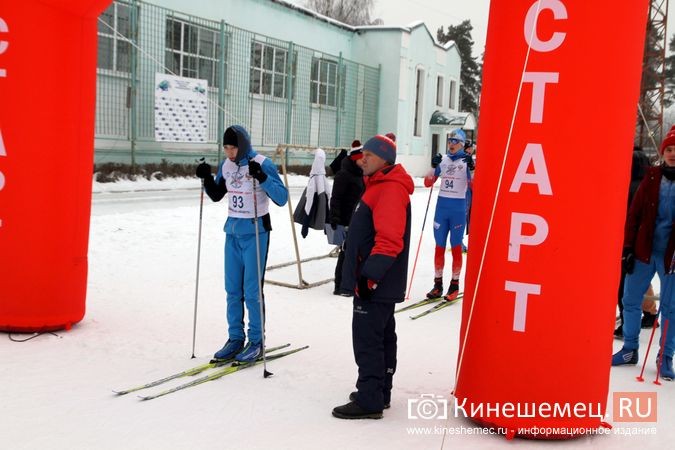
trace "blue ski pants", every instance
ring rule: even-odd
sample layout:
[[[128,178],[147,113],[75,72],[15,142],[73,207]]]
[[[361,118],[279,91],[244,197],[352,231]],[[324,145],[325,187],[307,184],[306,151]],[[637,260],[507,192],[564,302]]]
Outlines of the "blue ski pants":
[[[236,235],[232,234],[226,234],[225,247],[225,288],[227,296],[227,315],[229,339],[244,341],[246,336],[244,332],[244,304],[248,313],[248,333],[249,341],[253,343],[260,343],[262,339],[261,307],[259,301],[258,273],[256,251],[256,239],[255,234]],[[263,280],[267,256],[269,240],[269,232],[260,232],[259,236],[260,244],[260,276]]]

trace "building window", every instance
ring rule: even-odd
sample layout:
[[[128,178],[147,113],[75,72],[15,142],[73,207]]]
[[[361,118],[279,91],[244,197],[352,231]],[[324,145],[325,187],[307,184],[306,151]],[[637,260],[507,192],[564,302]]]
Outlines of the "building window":
[[[286,86],[288,73],[287,62],[288,50],[259,42],[252,42],[251,51],[250,84],[249,90],[251,94],[270,95],[279,98],[287,98]],[[296,62],[297,58],[294,57],[292,63],[292,83],[294,88],[295,84]]]
[[[99,16],[98,27],[98,48],[97,67],[101,69],[106,69],[129,73],[131,69],[131,28],[130,24],[131,6],[120,2],[114,2]]]
[[[221,54],[220,35],[219,31],[174,18],[166,18],[166,41],[165,60],[167,69],[179,76],[207,80],[209,87],[219,87],[220,81],[220,75],[219,58]],[[227,45],[225,45],[223,57],[227,65]]]
[[[317,58],[313,58],[312,63],[310,93],[310,102],[316,104],[336,107],[338,94],[337,63],[332,61]]]
[[[456,107],[456,100],[455,102],[456,96],[456,83],[455,79],[450,81],[449,100],[449,109],[455,109]]]
[[[415,101],[414,124],[414,136],[422,136],[423,112],[424,84],[424,70],[420,68],[416,72],[416,90]]]
[[[443,95],[444,79],[442,76],[438,76],[437,79],[437,86],[436,105],[442,108],[443,104]]]

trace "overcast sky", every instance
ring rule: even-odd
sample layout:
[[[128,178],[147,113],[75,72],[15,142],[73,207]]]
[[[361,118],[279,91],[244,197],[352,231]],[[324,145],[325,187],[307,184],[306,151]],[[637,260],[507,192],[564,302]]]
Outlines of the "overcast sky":
[[[457,25],[469,18],[473,27],[472,37],[475,43],[474,48],[474,56],[480,57],[483,51],[487,29],[487,21],[489,10],[489,0],[376,0],[373,17],[383,19],[385,25],[405,25],[418,20],[423,20],[435,38],[438,27],[446,28],[450,25]]]
[[[436,36],[436,30],[442,25],[445,29],[449,25],[456,25],[469,18],[473,27],[472,37],[475,43],[473,50],[473,56],[480,58],[484,49],[489,11],[490,0],[375,0],[375,4],[373,17],[382,19],[386,25],[406,25],[418,20],[424,21],[434,37]],[[670,0],[669,5],[669,15],[671,19],[667,29],[668,42],[670,42],[675,26],[675,0]],[[307,3],[303,0],[287,0],[301,5]]]

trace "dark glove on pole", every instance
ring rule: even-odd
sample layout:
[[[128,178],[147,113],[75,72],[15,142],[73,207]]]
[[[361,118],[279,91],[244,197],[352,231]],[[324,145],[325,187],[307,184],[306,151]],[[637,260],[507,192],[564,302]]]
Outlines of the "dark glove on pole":
[[[467,154],[464,158],[464,162],[466,163],[468,167],[471,171],[475,170],[475,164],[473,159],[472,156]]]
[[[267,178],[267,174],[264,173],[260,164],[254,160],[250,160],[248,165],[249,169],[249,175],[254,178],[260,183],[264,183]]]
[[[432,168],[436,168],[440,163],[442,159],[442,155],[438,154],[437,154],[432,158],[431,163]]]
[[[211,176],[211,166],[204,162],[200,164],[199,164],[196,169],[196,176],[199,178],[204,179],[210,176]]]

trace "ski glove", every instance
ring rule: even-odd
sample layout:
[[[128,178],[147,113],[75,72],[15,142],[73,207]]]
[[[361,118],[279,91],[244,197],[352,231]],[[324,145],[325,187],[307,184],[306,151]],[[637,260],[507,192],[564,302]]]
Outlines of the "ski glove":
[[[473,159],[472,156],[467,154],[464,158],[464,161],[467,165],[470,171],[474,171],[475,169],[475,164]]]
[[[442,155],[438,154],[436,154],[431,160],[431,164],[432,168],[436,168],[440,163],[442,159]]]
[[[361,300],[366,301],[371,300],[373,291],[377,288],[377,283],[364,277],[365,276],[360,276],[358,281],[356,290],[356,294]]]
[[[203,162],[203,163],[199,164],[196,169],[196,176],[199,178],[204,179],[210,176],[211,176],[211,167],[209,164]]]
[[[625,247],[623,251],[622,260],[622,265],[623,271],[627,274],[632,274],[634,270],[635,264],[635,259],[633,249],[629,247]]]
[[[265,182],[267,178],[267,174],[264,173],[260,164],[254,160],[250,160],[248,165],[249,169],[249,175],[254,178],[261,183]]]

